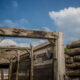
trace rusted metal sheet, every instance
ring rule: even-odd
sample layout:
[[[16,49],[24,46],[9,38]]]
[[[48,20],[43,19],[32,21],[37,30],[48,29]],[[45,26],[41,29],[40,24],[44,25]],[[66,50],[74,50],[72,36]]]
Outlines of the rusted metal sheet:
[[[0,27],[0,35],[4,36],[15,37],[19,37],[32,38],[36,38],[49,39],[49,38],[53,39],[58,37],[56,32],[46,32],[42,31],[28,30],[20,29],[12,28]]]

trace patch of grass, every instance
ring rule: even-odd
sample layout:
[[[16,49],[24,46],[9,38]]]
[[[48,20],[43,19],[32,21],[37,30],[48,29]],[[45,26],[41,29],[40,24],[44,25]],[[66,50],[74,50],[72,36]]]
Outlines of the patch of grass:
[[[69,48],[64,48],[64,51],[67,51],[68,49]]]

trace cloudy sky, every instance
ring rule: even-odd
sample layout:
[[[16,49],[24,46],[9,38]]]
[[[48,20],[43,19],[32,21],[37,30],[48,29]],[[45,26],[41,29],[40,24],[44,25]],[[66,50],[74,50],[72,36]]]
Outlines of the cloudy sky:
[[[33,30],[33,29],[37,30],[41,30],[54,32],[54,31],[58,32],[62,32],[64,33],[64,37],[65,45],[72,42],[72,41],[79,40],[80,38],[80,34],[79,36],[80,32],[80,0],[0,0],[0,26],[2,27],[19,28],[28,29]],[[27,44],[32,42],[32,43],[36,44],[36,42],[41,43],[45,41],[43,40],[38,40],[24,39],[20,39],[12,38],[13,39],[9,40],[10,38],[6,38],[5,41],[1,43],[1,46],[4,42],[6,44],[9,44],[10,40],[11,42],[11,43],[25,46],[25,45],[29,45],[30,44]]]

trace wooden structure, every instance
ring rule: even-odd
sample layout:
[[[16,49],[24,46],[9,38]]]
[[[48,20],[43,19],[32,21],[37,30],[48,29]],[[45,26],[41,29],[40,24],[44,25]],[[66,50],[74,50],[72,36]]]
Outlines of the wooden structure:
[[[53,60],[53,72],[52,70],[53,74],[54,72],[53,77],[54,75],[53,80],[64,80],[65,70],[65,63],[64,50],[64,46],[63,35],[60,31],[59,33],[53,32],[47,32],[41,31],[27,30],[22,29],[8,28],[0,27],[0,35],[2,36],[15,37],[30,38],[35,38],[44,39],[48,39],[51,44],[53,45],[53,50],[54,54],[53,57],[54,55]],[[31,64],[32,68],[31,66],[31,72],[32,72],[30,76],[31,76],[31,80],[33,80],[32,76],[33,78],[33,67],[32,63],[33,65],[33,60],[31,60]],[[27,50],[28,52],[28,53],[33,54],[33,51],[30,52],[31,51]],[[32,57],[34,56],[30,56],[31,59],[34,59]],[[19,78],[15,79],[18,80],[18,79]],[[34,50],[33,48],[32,50]]]
[[[80,39],[79,41],[75,41],[68,45],[67,46],[68,50],[65,52],[66,56],[66,77],[67,75],[66,79],[69,80],[80,80]]]

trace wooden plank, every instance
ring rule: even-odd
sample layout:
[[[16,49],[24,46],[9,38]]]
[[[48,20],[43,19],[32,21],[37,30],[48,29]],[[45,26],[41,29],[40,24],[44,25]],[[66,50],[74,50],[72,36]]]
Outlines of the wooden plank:
[[[33,80],[33,47],[34,46],[30,45],[31,49],[31,55],[30,53],[31,61],[31,67],[30,76],[30,80]]]
[[[39,45],[34,47],[34,51],[42,49],[46,47],[51,46],[49,42],[45,42]]]
[[[71,77],[80,77],[80,69],[78,70],[70,70],[66,72],[67,75]]]
[[[57,38],[58,37],[56,32],[48,32],[40,31],[30,30],[18,29],[14,28],[0,27],[0,35],[3,36],[15,37],[19,37],[30,38],[38,38],[47,39],[52,38],[50,39]]]
[[[80,62],[80,55],[76,56],[74,56],[74,61],[76,62]]]
[[[17,52],[17,60],[18,58],[17,69],[16,76],[16,80],[20,79],[19,78],[19,72],[20,62],[19,64],[20,60],[20,55],[18,51]]]
[[[57,74],[58,80],[64,80],[65,72],[65,57],[64,50],[64,46],[63,33],[61,32],[59,32],[59,37],[57,43],[57,49],[58,47],[57,51],[58,49],[57,53],[58,65],[57,63],[58,69],[58,76]]]
[[[69,49],[74,48],[79,48],[80,46],[80,40],[76,41],[75,41],[70,44],[67,45],[68,50]]]
[[[66,64],[66,67],[69,69],[80,69],[80,63],[74,63],[70,64]]]
[[[75,56],[80,55],[80,48],[73,48],[75,49],[70,49],[67,51],[65,53],[70,56]]]
[[[9,80],[13,80],[11,79],[12,77],[12,59],[10,60],[9,71]]]

